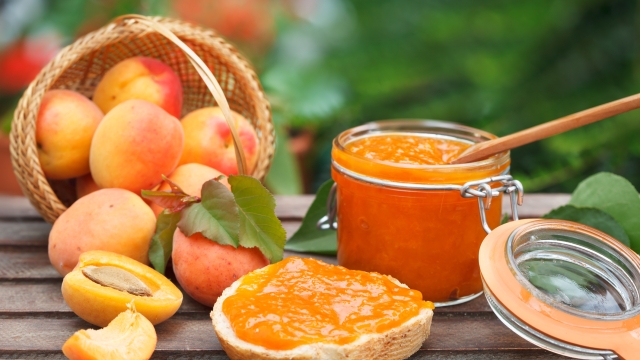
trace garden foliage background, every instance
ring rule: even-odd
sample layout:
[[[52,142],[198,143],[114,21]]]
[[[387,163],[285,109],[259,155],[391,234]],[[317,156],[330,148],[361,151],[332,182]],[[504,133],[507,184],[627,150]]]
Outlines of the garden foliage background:
[[[0,115],[3,130],[8,133],[15,105],[25,87],[56,51],[79,36],[100,27],[119,14],[134,13],[177,17],[213,28],[238,47],[255,64],[273,107],[273,115],[278,131],[278,150],[267,184],[277,193],[314,192],[329,176],[331,139],[344,129],[373,120],[403,118],[437,119],[454,121],[504,135],[640,91],[639,2],[631,0],[546,0],[524,1],[500,0],[423,0],[419,1],[359,0],[0,0]],[[512,151],[512,174],[523,182],[526,192],[571,192],[581,180],[598,171],[610,171],[626,177],[638,188],[640,184],[640,112],[635,111]]]

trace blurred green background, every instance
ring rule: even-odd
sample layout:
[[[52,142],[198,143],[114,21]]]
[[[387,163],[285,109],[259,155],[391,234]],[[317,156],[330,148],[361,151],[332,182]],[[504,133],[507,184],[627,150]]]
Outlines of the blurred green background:
[[[119,14],[136,13],[177,17],[215,29],[243,52],[254,63],[271,102],[278,135],[276,157],[266,183],[274,192],[288,194],[315,191],[329,176],[331,139],[343,130],[375,119],[412,118],[450,120],[504,135],[638,92],[640,83],[639,8],[637,0],[546,0],[524,1],[502,0],[415,1],[319,0],[0,0],[0,117],[3,131],[8,132],[13,111],[22,91],[55,52],[79,36],[96,29]],[[640,184],[640,112],[635,111],[514,150],[512,172],[523,184],[526,192],[571,192],[579,181],[598,171],[611,171],[627,178],[638,188]]]

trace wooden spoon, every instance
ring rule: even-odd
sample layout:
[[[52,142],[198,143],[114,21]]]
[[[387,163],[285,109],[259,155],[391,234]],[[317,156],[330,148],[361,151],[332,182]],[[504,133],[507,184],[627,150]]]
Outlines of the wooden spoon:
[[[636,94],[570,115],[524,130],[502,137],[488,141],[475,144],[470,147],[458,157],[449,163],[453,164],[459,164],[472,162],[483,159],[495,154],[555,135],[635,109],[640,108],[640,94]]]

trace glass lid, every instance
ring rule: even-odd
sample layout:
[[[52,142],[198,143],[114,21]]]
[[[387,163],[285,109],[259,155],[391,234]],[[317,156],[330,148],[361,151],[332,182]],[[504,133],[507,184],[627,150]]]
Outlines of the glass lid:
[[[633,358],[640,354],[640,257],[628,248],[609,236],[590,227],[567,221],[538,219],[515,221],[499,227],[486,237],[480,249],[480,265],[487,298],[496,315],[510,328],[524,338],[542,347],[563,355],[587,359]]]

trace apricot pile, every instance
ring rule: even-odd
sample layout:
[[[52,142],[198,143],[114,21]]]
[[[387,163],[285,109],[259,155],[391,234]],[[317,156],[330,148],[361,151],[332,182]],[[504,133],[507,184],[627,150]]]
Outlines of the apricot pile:
[[[170,186],[162,183],[164,174],[190,194],[198,196],[203,183],[221,175],[237,174],[236,156],[230,129],[218,107],[208,107],[193,111],[182,118],[183,91],[179,76],[171,67],[156,59],[145,57],[132,57],[118,63],[106,72],[96,87],[91,99],[70,90],[50,90],[44,96],[37,118],[36,137],[41,165],[47,179],[75,181],[77,200],[55,223],[49,240],[49,255],[52,264],[63,276],[75,267],[79,255],[84,251],[97,250],[113,251],[147,264],[150,241],[155,229],[155,218],[163,209],[140,198],[141,191],[155,189],[166,190]],[[255,167],[258,148],[257,134],[251,124],[240,115],[234,112],[234,117],[250,171]]]
[[[51,264],[63,276],[62,293],[66,303],[80,318],[105,329],[77,331],[63,346],[64,354],[73,359],[145,359],[152,355],[157,340],[153,326],[171,317],[180,307],[183,296],[180,290],[163,275],[149,267],[149,251],[162,208],[140,197],[143,190],[170,190],[170,184],[163,180],[165,176],[189,195],[200,196],[203,183],[215,178],[229,188],[229,183],[220,175],[236,175],[238,170],[231,131],[219,107],[207,107],[185,114],[182,108],[183,91],[179,76],[168,66],[155,58],[133,57],[116,64],[102,77],[90,99],[78,93],[67,90],[51,90],[45,94],[37,117],[36,137],[41,165],[46,178],[75,182],[77,199],[55,222],[50,234],[48,250]],[[239,277],[255,269],[268,265],[269,261],[257,248],[237,248],[218,244],[197,233],[187,237],[178,228],[172,236],[176,244],[172,251],[174,274],[185,291],[201,303],[212,306],[223,290]],[[251,124],[239,114],[232,112],[238,135],[245,154],[249,173],[255,168],[259,145],[257,135]]]

